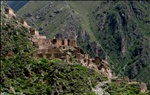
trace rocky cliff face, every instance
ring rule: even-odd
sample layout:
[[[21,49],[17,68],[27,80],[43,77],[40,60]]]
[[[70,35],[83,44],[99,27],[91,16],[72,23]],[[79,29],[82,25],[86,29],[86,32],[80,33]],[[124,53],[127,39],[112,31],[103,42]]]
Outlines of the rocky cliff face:
[[[149,1],[92,1],[84,2],[80,1],[76,2],[67,1],[59,2],[54,1],[48,2],[38,2],[32,1],[28,3],[16,13],[20,15],[33,27],[40,31],[40,34],[45,35],[49,38],[54,38],[52,37],[61,38],[65,38],[72,39],[76,35],[78,35],[77,41],[79,46],[87,52],[93,57],[98,56],[108,61],[111,65],[116,74],[120,76],[126,75],[133,79],[138,79],[136,80],[142,81],[149,82],[149,76],[145,76],[145,80],[144,77],[145,73],[149,75],[148,72],[149,68],[150,52],[149,53],[150,48],[149,29],[150,31],[149,24],[149,10],[148,10],[150,6]],[[34,4],[35,8],[32,8]]]

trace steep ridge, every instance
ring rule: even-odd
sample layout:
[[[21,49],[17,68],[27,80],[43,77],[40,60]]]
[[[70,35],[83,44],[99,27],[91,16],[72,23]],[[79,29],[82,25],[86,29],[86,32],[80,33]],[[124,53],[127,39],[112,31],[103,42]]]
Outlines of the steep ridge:
[[[74,65],[75,61],[69,60],[65,60],[74,64],[69,64],[64,61],[60,60],[54,60],[53,57],[45,56],[45,52],[39,53],[43,56],[37,56],[33,50],[33,56],[38,57],[52,58],[52,60],[42,59],[32,60],[31,56],[32,46],[31,40],[33,41],[35,46],[39,48],[44,50],[50,47],[50,48],[54,47],[53,51],[47,51],[50,53],[59,49],[63,52],[67,52],[71,56],[73,57],[73,53],[77,53],[77,49],[81,50],[78,53],[82,53],[85,59],[88,55],[84,53],[82,49],[78,48],[76,42],[76,39],[73,40],[63,41],[59,39],[52,39],[49,44],[45,45],[46,41],[46,37],[38,34],[38,32],[33,29],[23,20],[15,15],[12,10],[8,8],[3,8],[3,6],[1,11],[3,16],[1,25],[2,27],[2,41],[5,41],[2,45],[3,50],[4,50],[1,54],[2,69],[1,76],[1,80],[2,94],[8,94],[6,93],[15,94],[51,94],[53,95],[73,93],[74,95],[83,94],[94,95],[95,93],[91,91],[93,87],[97,84],[98,80],[102,85],[103,93],[108,93],[117,95],[118,94],[133,94],[146,95],[150,92],[147,91],[146,84],[135,82],[134,83],[128,79],[120,79],[120,77],[117,81],[115,77],[112,83],[108,75],[109,80],[106,82],[107,78],[102,75],[94,69],[88,69],[80,65]],[[102,72],[105,71],[110,70],[108,63],[104,61],[97,57],[94,59],[94,63],[100,65]],[[91,64],[82,61],[76,58],[82,65]],[[9,40],[5,40],[9,36],[14,39]],[[9,47],[5,48],[9,43],[10,45]],[[75,51],[69,50],[73,48],[75,49]],[[32,37],[28,35],[26,34],[32,34]],[[58,58],[62,58],[62,56],[58,56]],[[54,54],[54,58],[56,57],[56,54]],[[37,44],[37,40],[39,40]],[[103,67],[107,67],[106,69]],[[7,29],[10,28],[10,30]],[[122,89],[117,89],[120,88]]]
[[[47,36],[49,38],[53,38],[53,37],[65,39],[66,38],[73,39],[75,35],[78,35],[77,42],[78,46],[87,52],[93,57],[99,56],[103,59],[107,60],[111,65],[111,67],[115,73],[119,76],[128,76],[133,79],[137,79],[138,81],[142,81],[150,83],[149,77],[150,61],[150,39],[149,15],[150,11],[148,10],[150,6],[149,1],[86,1],[88,2],[82,1],[78,1],[74,2],[70,1],[58,1],[60,2],[55,1],[39,2],[31,1],[22,8],[16,13],[21,15],[29,24],[38,30],[40,34]],[[34,7],[33,9],[33,5],[35,5]]]

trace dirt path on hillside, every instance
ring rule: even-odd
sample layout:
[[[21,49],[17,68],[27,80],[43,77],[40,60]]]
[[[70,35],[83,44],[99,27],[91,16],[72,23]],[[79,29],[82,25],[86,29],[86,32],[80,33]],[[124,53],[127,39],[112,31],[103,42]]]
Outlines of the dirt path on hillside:
[[[105,88],[102,88],[102,86],[104,86],[106,84],[111,82],[111,79],[116,79],[118,77],[111,77],[113,78],[108,78],[108,80],[107,81],[99,82],[94,89],[92,86],[92,90],[98,95],[104,95],[102,94],[107,95],[111,95],[107,92],[104,91],[109,88],[108,87],[107,85]]]

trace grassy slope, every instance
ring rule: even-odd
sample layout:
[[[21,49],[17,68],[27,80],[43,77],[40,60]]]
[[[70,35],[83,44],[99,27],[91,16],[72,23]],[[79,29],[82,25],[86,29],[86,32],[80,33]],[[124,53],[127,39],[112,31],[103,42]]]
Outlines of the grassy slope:
[[[1,69],[2,67],[0,76],[1,82],[0,80],[1,94],[13,94],[28,94],[32,95],[39,94],[50,94],[58,90],[62,89],[64,91],[59,93],[61,94],[61,95],[74,93],[75,95],[84,94],[89,95],[93,95],[96,93],[92,92],[91,87],[96,85],[98,81],[103,81],[108,79],[102,75],[102,74],[86,68],[80,65],[71,65],[60,60],[56,59],[51,60],[45,59],[40,59],[36,60],[32,59],[31,55],[33,50],[33,46],[31,41],[28,39],[30,39],[30,35],[27,29],[20,24],[18,20],[21,19],[17,17],[16,19],[12,18],[8,18],[4,15],[2,13],[2,25],[1,38],[2,44],[1,42],[2,48],[1,46],[2,51],[1,60],[0,58],[1,63],[0,67]],[[7,52],[10,51],[14,51],[13,56],[6,58]],[[14,27],[17,26],[19,27]]]
[[[44,94],[49,94],[47,95],[54,93],[55,91],[59,91],[59,94],[62,95],[74,94],[75,95],[95,95],[91,88],[95,86],[98,82],[106,81],[108,79],[100,73],[82,66],[80,64],[76,64],[72,65],[62,61],[63,60],[55,59],[50,60],[46,59],[39,59],[35,60],[30,57],[33,50],[33,46],[31,41],[29,40],[30,38],[28,30],[19,23],[18,24],[18,20],[21,18],[14,19],[10,18],[6,18],[3,14],[2,16],[2,32],[1,30],[2,36],[1,34],[2,46],[3,52],[2,53],[1,60],[0,58],[1,63],[0,67],[2,68],[0,73],[0,80],[1,94],[12,94],[10,95],[19,94],[27,94],[31,95]],[[118,87],[118,84],[114,83],[110,83],[106,85],[103,86],[107,87],[108,92],[113,95],[117,95],[118,93],[126,95],[126,94],[147,95],[146,93],[142,94],[138,93],[140,88],[130,85],[126,83],[121,83]],[[10,50],[14,52],[13,56],[6,58],[6,52]],[[119,88],[123,87],[123,89]],[[19,27],[14,27],[17,26]],[[3,48],[6,47],[8,48]]]
[[[87,31],[90,36],[90,37],[92,41],[96,41],[96,40],[95,36],[90,28],[89,13],[91,10],[92,6],[92,3],[93,5],[94,1],[86,1],[88,2],[79,1],[75,2],[69,1],[68,2],[73,10],[74,10],[77,15],[81,16],[81,22],[80,22],[82,27]],[[91,7],[89,7],[90,5]]]
[[[20,14],[21,17],[24,13],[25,14],[29,12],[32,12],[33,14],[38,10],[40,9],[38,8],[45,6],[43,5],[47,4],[47,1],[39,2],[41,1],[29,1],[26,5],[19,10]],[[29,10],[27,11],[20,11],[22,10]],[[33,7],[33,5],[34,5],[34,6]],[[18,11],[17,10],[17,12],[18,12]]]
[[[45,17],[47,19],[43,22],[39,20],[39,23],[43,23],[36,26],[39,27],[46,25],[44,24],[48,24],[48,26],[44,28],[45,29],[40,32],[46,32],[42,34],[44,34],[51,38],[53,38],[55,34],[59,33],[65,28],[63,27],[68,27],[70,26],[65,26],[66,24],[67,18],[70,14],[74,17],[73,21],[78,20],[79,17],[80,22],[74,23],[81,26],[83,30],[84,30],[89,34],[91,43],[93,41],[100,44],[105,52],[110,58],[110,62],[112,65],[114,71],[118,74],[118,73],[122,75],[127,75],[129,76],[132,70],[136,67],[136,73],[138,70],[138,73],[132,78],[138,78],[138,80],[142,80],[140,78],[143,72],[143,68],[147,70],[148,69],[149,69],[149,63],[148,65],[149,59],[149,31],[150,29],[149,24],[145,24],[145,21],[149,21],[149,17],[148,13],[150,13],[150,10],[148,10],[149,6],[150,5],[146,2],[141,2],[141,3],[134,1],[133,4],[135,10],[132,9],[132,5],[131,3],[127,1],[123,2],[119,2],[95,1],[87,1],[89,2],[81,1],[76,1],[78,2],[70,1],[65,2],[70,6],[66,6],[61,3],[63,2],[55,2],[48,13]],[[33,14],[42,6],[46,5],[48,3],[40,3],[36,2],[38,3],[29,3],[24,7],[20,10],[18,12],[20,15],[28,13],[33,13]],[[64,12],[57,14],[50,22],[46,22],[49,20],[49,14],[50,14],[55,10],[62,8],[62,5],[64,8]],[[120,53],[121,43],[121,38],[125,38],[126,52],[124,56],[122,56],[121,51]],[[127,22],[127,24],[123,25],[123,20],[119,13],[120,12],[125,15],[125,19]],[[36,6],[34,6],[35,10],[30,10],[30,8],[32,4],[36,4]],[[87,44],[83,43],[79,44],[85,48],[86,48]],[[141,20],[140,21],[137,17],[141,14],[143,15]],[[102,31],[98,30],[101,25],[104,27]],[[148,68],[144,68],[142,64],[146,64]],[[143,59],[147,51],[148,54],[145,59]],[[143,52],[143,54],[136,55],[139,54],[135,52]],[[140,51],[140,47],[142,47],[144,51]],[[143,60],[144,63],[139,62]],[[119,27],[116,30],[115,27]],[[95,47],[90,46],[94,49]],[[117,7],[121,9],[116,9]],[[53,20],[54,23],[51,23]],[[116,21],[116,24],[113,22]],[[141,40],[144,39],[145,41]],[[104,24],[101,23],[104,22]],[[148,75],[147,78],[149,78]],[[26,11],[29,10],[31,11]],[[74,12],[71,11],[73,10]],[[105,11],[106,13],[103,12]],[[140,65],[140,70],[139,68]],[[140,73],[139,75],[137,74]]]

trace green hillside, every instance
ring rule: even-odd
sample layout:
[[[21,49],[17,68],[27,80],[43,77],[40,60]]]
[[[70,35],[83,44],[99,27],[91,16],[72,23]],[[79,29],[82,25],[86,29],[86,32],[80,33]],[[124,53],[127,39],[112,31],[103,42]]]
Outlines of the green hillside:
[[[129,83],[124,80],[120,78],[120,83],[117,82],[117,79],[113,79],[113,81],[109,80],[106,76],[102,75],[100,71],[95,71],[94,69],[90,69],[82,66],[79,64],[72,64],[62,61],[64,60],[58,59],[48,59],[40,58],[36,59],[32,58],[32,54],[35,49],[31,40],[31,35],[28,29],[21,24],[19,21],[23,19],[18,16],[16,17],[8,17],[4,12],[4,8],[9,7],[4,3],[0,3],[2,4],[1,9],[1,16],[1,50],[2,48],[0,60],[1,64],[0,66],[1,70],[0,75],[0,80],[1,95],[56,95],[95,95],[99,94],[95,91],[98,91],[103,94],[114,95],[149,95],[150,93],[148,91],[145,93],[140,93],[140,88],[139,84],[132,82]],[[8,53],[13,52],[10,54]]]
[[[76,35],[78,35],[78,45],[88,52],[92,56],[99,56],[104,59],[109,61],[112,66],[112,69],[117,73],[115,74],[121,76],[126,75],[133,79],[135,78],[139,81],[143,81],[149,83],[150,79],[148,71],[150,67],[150,29],[150,2],[148,1],[90,1],[49,1],[41,2],[31,1],[24,6],[24,7],[20,9],[17,13],[21,16],[32,26],[39,30],[42,35],[45,35],[50,38],[56,37],[59,38],[72,38]]]

